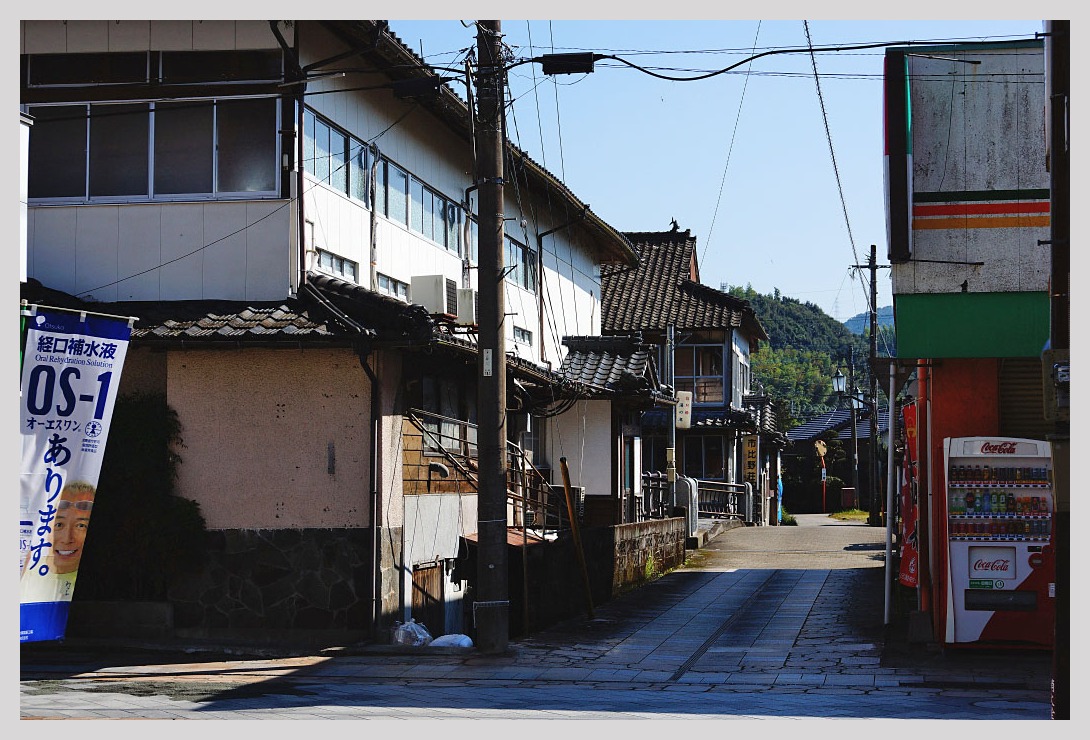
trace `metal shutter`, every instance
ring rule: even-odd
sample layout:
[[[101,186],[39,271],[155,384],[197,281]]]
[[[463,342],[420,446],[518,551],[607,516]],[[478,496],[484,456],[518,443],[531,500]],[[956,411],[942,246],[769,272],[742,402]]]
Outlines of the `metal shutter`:
[[[999,431],[1002,436],[1045,440],[1053,427],[1044,418],[1044,400],[1041,359],[1037,358],[1002,358],[999,363]]]

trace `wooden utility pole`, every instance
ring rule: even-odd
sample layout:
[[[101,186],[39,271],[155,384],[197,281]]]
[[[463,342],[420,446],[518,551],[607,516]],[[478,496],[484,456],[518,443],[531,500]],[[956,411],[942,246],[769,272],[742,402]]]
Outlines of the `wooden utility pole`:
[[[507,556],[506,397],[506,356],[503,326],[504,304],[503,254],[504,226],[503,156],[504,152],[503,107],[505,76],[501,52],[500,21],[478,21],[477,116],[475,130],[480,192],[479,221],[478,449],[479,453],[477,591],[473,606],[478,648],[484,654],[503,653],[507,649],[509,634],[508,567]]]

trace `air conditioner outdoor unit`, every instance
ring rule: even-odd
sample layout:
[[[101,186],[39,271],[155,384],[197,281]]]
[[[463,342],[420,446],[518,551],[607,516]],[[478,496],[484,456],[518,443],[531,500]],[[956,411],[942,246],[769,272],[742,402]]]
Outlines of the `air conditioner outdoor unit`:
[[[412,303],[424,306],[429,313],[454,317],[458,315],[458,293],[457,282],[443,275],[411,276],[410,286]]]
[[[476,290],[468,288],[459,288],[457,292],[457,304],[458,308],[457,317],[457,323],[467,325],[477,325],[479,313],[479,296]]]

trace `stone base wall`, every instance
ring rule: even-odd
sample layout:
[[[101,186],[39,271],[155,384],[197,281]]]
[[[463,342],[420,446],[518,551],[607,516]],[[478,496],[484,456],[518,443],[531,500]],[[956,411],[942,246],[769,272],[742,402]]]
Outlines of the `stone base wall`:
[[[379,559],[381,575],[379,624],[372,630],[371,578],[371,537],[369,529],[255,530],[220,530],[209,533],[208,561],[203,571],[172,587],[166,604],[142,605],[139,611],[124,601],[73,606],[68,632],[74,636],[147,637],[168,635],[194,641],[232,641],[268,645],[347,644],[369,641],[388,644],[392,626],[400,617],[401,590],[399,573],[402,533],[400,528],[382,528],[379,533]],[[588,611],[587,580],[593,605],[600,605],[685,563],[686,519],[677,517],[632,524],[585,528],[581,532],[588,578],[585,582],[571,533],[554,540],[508,549],[510,636],[526,635],[523,604],[528,601],[530,633]],[[476,580],[476,546],[457,566],[471,581]],[[466,616],[466,632],[474,638],[471,615]]]
[[[588,611],[588,581],[591,601],[594,605],[604,604],[619,594],[641,585],[685,563],[686,519],[676,517],[632,524],[585,528],[581,532],[587,575],[586,582],[576,552],[573,537],[568,533],[554,541],[508,548],[509,596],[511,603],[509,632],[513,636],[526,634],[526,621],[521,607],[525,600],[529,602],[529,631],[534,632],[566,619]],[[525,568],[522,561],[525,552]]]
[[[667,571],[683,564],[685,560],[686,526],[685,517],[654,520],[613,526],[614,561],[611,595],[615,595],[634,586],[655,578]]]
[[[269,631],[288,630],[337,631],[366,635],[371,629],[371,542],[369,529],[243,530],[215,530],[208,534],[208,560],[202,572],[172,587],[168,598],[173,606],[175,629],[211,634],[218,630],[230,633],[257,629]]]

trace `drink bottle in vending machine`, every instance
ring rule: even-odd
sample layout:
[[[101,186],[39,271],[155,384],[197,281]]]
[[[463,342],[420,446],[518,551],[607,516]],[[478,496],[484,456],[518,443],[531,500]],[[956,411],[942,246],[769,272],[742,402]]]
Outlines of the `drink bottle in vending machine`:
[[[1050,445],[1047,441],[1004,437],[962,437],[943,440],[947,483],[944,530],[946,557],[945,579],[946,619],[941,628],[945,644],[981,646],[1013,645],[1051,649],[1055,603],[1055,564],[1052,543],[1053,500]]]

